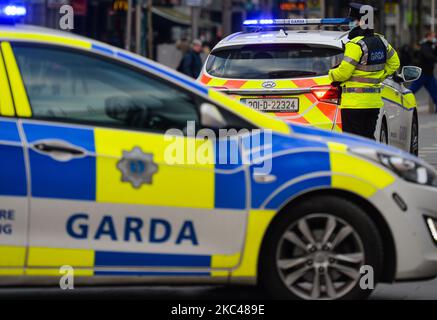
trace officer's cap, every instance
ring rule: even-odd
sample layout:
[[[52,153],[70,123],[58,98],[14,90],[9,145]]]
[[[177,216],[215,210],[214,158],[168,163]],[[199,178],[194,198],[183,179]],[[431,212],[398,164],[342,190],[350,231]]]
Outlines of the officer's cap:
[[[360,13],[361,6],[362,7],[366,5],[364,4],[353,2],[349,4],[350,8],[349,14],[349,18],[354,19],[360,20],[367,12]],[[373,8],[374,12],[375,12],[378,10],[375,8]]]

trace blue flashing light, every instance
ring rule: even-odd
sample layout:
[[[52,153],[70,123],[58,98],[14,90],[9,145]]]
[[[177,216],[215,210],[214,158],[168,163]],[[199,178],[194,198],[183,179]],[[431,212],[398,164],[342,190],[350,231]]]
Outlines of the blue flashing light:
[[[348,18],[324,18],[320,19],[264,19],[254,20],[256,19],[248,20],[243,21],[243,25],[248,26],[261,26],[280,27],[289,26],[312,25],[348,25],[351,19]]]
[[[246,20],[242,23],[245,25],[258,25],[258,20]]]
[[[0,18],[7,18],[22,17],[26,15],[27,14],[27,10],[25,6],[21,5],[16,5],[11,4],[4,6],[0,6]]]
[[[271,25],[275,22],[274,21],[273,19],[261,19],[260,21],[259,19],[259,24],[262,25]]]

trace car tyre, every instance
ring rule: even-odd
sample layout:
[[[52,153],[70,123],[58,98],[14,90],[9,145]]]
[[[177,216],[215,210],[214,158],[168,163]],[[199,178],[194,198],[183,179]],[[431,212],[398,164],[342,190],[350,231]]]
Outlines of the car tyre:
[[[389,144],[388,135],[388,130],[387,123],[385,119],[386,118],[384,118],[381,124],[380,137],[380,142],[387,145]]]
[[[418,119],[416,114],[414,114],[412,123],[411,132],[410,151],[410,153],[416,156],[420,155],[419,154],[419,130]]]
[[[262,245],[259,266],[259,283],[273,299],[366,299],[374,289],[362,289],[359,282],[364,280],[361,273],[363,266],[371,266],[373,270],[373,285],[376,285],[382,270],[383,252],[383,247],[381,238],[374,223],[360,207],[349,201],[339,197],[329,196],[320,196],[316,198],[308,199],[288,208],[275,220],[269,228]]]

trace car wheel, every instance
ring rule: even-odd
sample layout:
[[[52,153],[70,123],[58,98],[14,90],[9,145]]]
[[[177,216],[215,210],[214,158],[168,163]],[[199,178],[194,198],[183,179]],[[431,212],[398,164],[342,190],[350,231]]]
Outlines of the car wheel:
[[[384,118],[381,124],[380,139],[380,141],[381,143],[389,145],[388,144],[388,132],[387,123],[385,119]]]
[[[419,155],[419,131],[417,115],[415,114],[413,117],[413,119],[411,131],[411,138],[410,149],[410,153],[417,156]]]
[[[381,238],[373,222],[361,208],[351,202],[338,197],[323,196],[299,203],[276,219],[266,235],[261,252],[259,267],[260,283],[273,298],[282,299],[364,299],[371,293],[371,289],[364,289],[360,288],[361,268],[365,265],[372,266],[375,286],[381,272],[383,251]]]

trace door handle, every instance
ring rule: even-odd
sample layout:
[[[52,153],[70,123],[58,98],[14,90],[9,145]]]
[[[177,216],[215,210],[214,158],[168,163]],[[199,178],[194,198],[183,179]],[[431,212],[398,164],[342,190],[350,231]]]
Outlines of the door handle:
[[[32,144],[31,148],[35,151],[41,154],[49,156],[55,160],[64,162],[69,161],[73,159],[85,157],[86,155],[86,151],[80,147],[75,146],[67,142],[59,140],[43,140]]]

